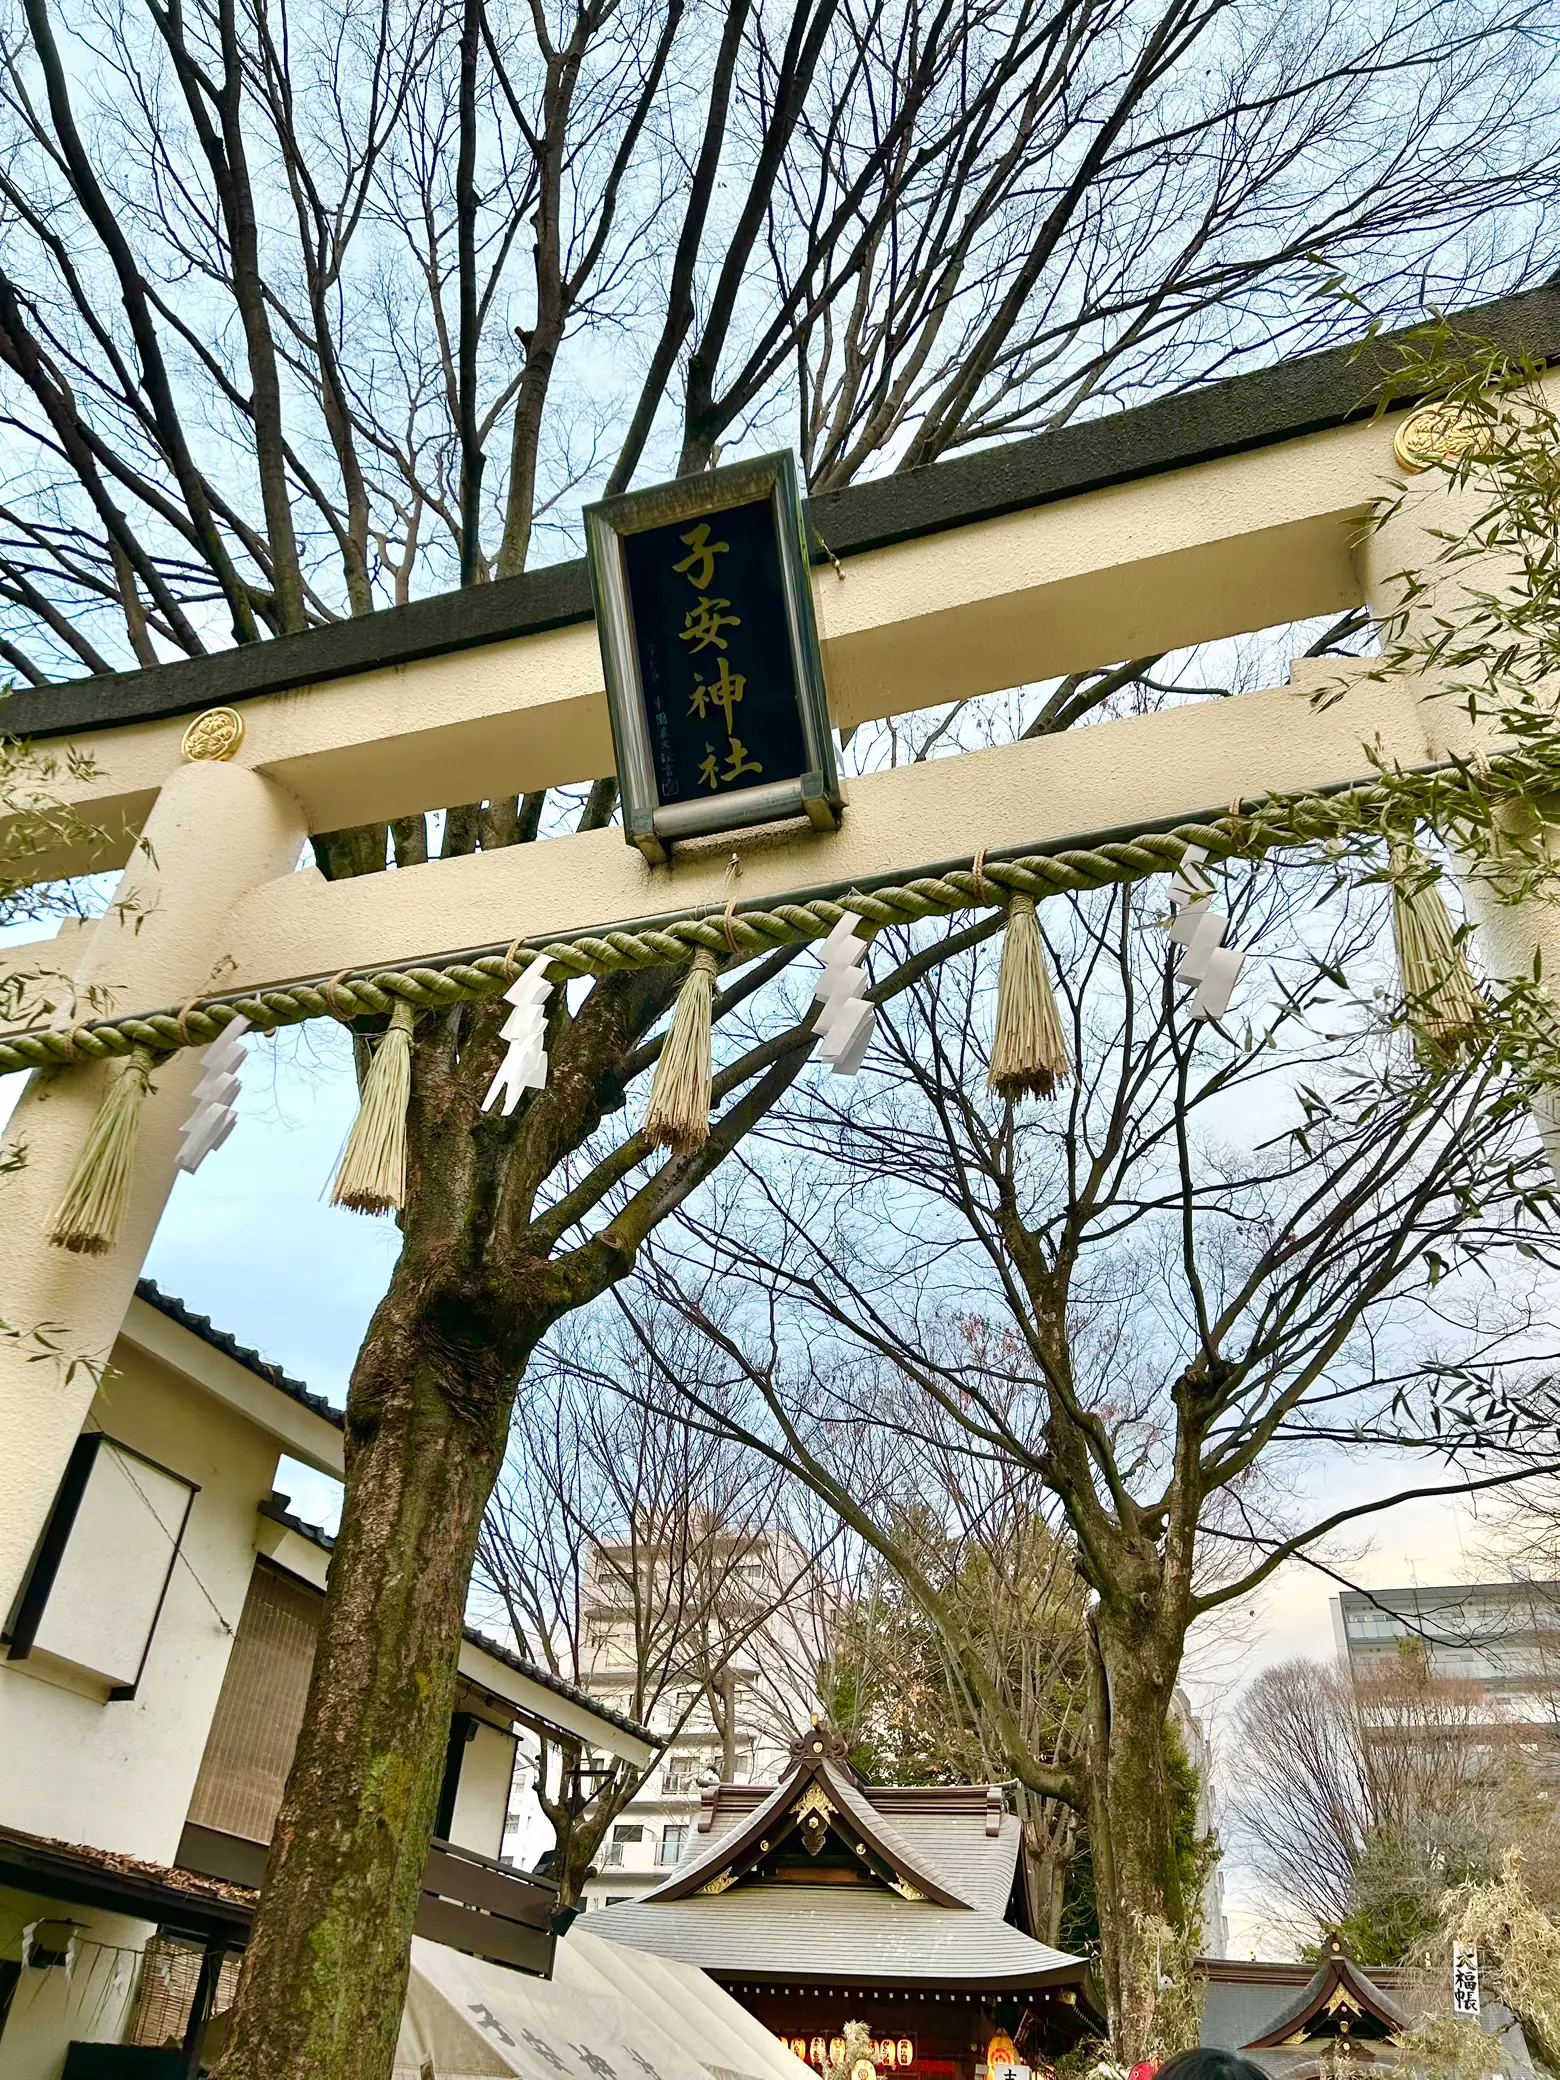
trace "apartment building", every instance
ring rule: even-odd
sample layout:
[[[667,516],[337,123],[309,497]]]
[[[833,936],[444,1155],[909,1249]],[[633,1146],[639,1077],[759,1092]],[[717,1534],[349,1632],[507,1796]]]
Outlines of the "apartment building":
[[[1560,1760],[1560,1581],[1519,1581],[1344,1591],[1332,1598],[1335,1637],[1341,1661],[1356,1678],[1366,1679],[1390,1667],[1404,1651],[1423,1651],[1432,1676],[1478,1684],[1491,1700],[1492,1711],[1535,1749],[1554,1748]]]
[[[822,1625],[817,1578],[800,1548],[781,1535],[732,1535],[729,1550],[704,1567],[707,1582],[697,1613],[689,1613],[689,1674],[666,1684],[644,1717],[663,1749],[639,1793],[612,1825],[583,1896],[587,1911],[639,1898],[687,1854],[696,1834],[704,1789],[717,1783],[773,1781],[786,1765],[792,1728],[813,1710]],[[581,1687],[622,1716],[633,1710],[644,1632],[642,1591],[634,1608],[633,1572],[660,1565],[625,1543],[603,1545],[587,1572],[583,1617],[586,1652]]]

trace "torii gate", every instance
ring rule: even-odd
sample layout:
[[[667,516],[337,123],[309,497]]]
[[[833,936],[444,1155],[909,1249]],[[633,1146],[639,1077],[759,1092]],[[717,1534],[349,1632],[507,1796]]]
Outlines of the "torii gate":
[[[1039,851],[1192,821],[1240,797],[1328,788],[1365,777],[1376,754],[1414,767],[1466,748],[1466,720],[1406,679],[1359,685],[1326,709],[1311,705],[1314,690],[1368,667],[1297,661],[1287,685],[853,779],[841,829],[771,828],[679,849],[668,865],[652,865],[608,829],[332,883],[296,866],[309,834],[598,777],[613,765],[602,673],[583,564],[572,564],[232,652],[13,696],[4,719],[15,735],[67,740],[92,761],[94,776],[64,790],[91,821],[118,832],[117,858],[56,856],[35,862],[37,880],[120,863],[122,907],[58,942],[79,994],[121,1015],[223,994],[724,905],[735,850],[743,903],[921,874],[985,852]],[[1366,524],[1403,481],[1393,444],[1403,413],[1370,416],[1380,363],[1338,349],[1086,424],[814,500],[810,519],[827,553],[812,574],[832,715],[838,728],[1361,605],[1392,612],[1400,573],[1434,566],[1433,529],[1454,525],[1457,494],[1433,474],[1383,528]],[[47,1326],[64,1351],[97,1360],[110,1351],[169,1191],[199,1055],[185,1050],[163,1063],[141,1127],[130,1207],[116,1248],[86,1261],[45,1244],[45,1228],[103,1093],[102,1065],[35,1073],[11,1126],[28,1159],[0,1181],[6,1264],[0,1321]],[[15,1595],[94,1390],[89,1372],[55,1378],[17,1341],[0,1341],[0,1611]],[[1543,358],[1560,347],[1560,294],[1544,289],[1466,314],[1467,331]],[[1487,919],[1487,957],[1506,972],[1530,967],[1535,946],[1560,971],[1555,913],[1528,904]],[[216,761],[185,740],[190,718],[217,705],[238,709],[245,728],[235,755]]]

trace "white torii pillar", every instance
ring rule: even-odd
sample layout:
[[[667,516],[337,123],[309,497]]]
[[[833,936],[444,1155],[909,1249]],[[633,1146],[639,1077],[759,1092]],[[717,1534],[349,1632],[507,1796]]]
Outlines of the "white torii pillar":
[[[20,1157],[19,1166],[0,1173],[0,1236],[6,1238],[0,1288],[0,1620],[12,1606],[127,1308],[174,1179],[180,1126],[187,1115],[201,1055],[192,1048],[158,1066],[142,1112],[132,1186],[120,1240],[104,1257],[81,1257],[47,1244],[47,1227],[104,1091],[107,1064],[34,1072],[12,1117],[0,1163]],[[74,976],[80,1019],[177,1004],[221,985],[226,922],[238,897],[295,867],[308,833],[297,801],[270,780],[238,765],[199,760],[176,769],[162,787],[107,914],[88,930]],[[46,1356],[40,1332],[61,1356]]]

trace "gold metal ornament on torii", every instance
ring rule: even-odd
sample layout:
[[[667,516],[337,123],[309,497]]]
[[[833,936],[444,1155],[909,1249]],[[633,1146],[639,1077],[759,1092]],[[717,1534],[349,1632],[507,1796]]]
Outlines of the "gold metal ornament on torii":
[[[1452,467],[1477,450],[1481,440],[1489,435],[1489,422],[1470,406],[1451,403],[1425,405],[1407,415],[1396,427],[1393,443],[1394,456],[1401,467],[1410,474],[1421,474],[1437,466]]]
[[[219,706],[204,711],[196,716],[184,730],[180,743],[180,756],[187,762],[232,760],[242,745],[246,733],[243,716],[232,707]]]

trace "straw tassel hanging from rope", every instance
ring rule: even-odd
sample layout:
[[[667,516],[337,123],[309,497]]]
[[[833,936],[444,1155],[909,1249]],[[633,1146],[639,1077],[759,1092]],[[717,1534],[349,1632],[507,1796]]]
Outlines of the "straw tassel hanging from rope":
[[[142,1107],[154,1059],[146,1049],[136,1047],[110,1071],[106,1091],[49,1226],[49,1243],[79,1254],[102,1255],[111,1250],[119,1237],[128,1198]]]
[[[1050,1099],[1071,1074],[1071,1062],[1052,987],[1034,899],[1021,893],[1010,897],[999,977],[997,1014],[988,1075],[988,1088],[1010,1102],[1029,1095]]]
[[[652,1143],[682,1154],[695,1153],[708,1139],[712,1091],[712,1012],[716,958],[708,949],[696,949],[676,1000],[671,1025],[656,1066],[644,1130]]]
[[[1471,973],[1436,878],[1424,856],[1412,845],[1393,845],[1390,856],[1393,931],[1402,992],[1418,1055],[1426,1067],[1444,1067],[1477,1042],[1485,1023],[1487,1007]]]
[[[330,1203],[366,1213],[398,1211],[404,1206],[407,1144],[406,1120],[411,1078],[411,1038],[415,1012],[403,998],[394,1005],[387,1030],[376,1046],[362,1089],[359,1112],[349,1136],[333,1184]]]

